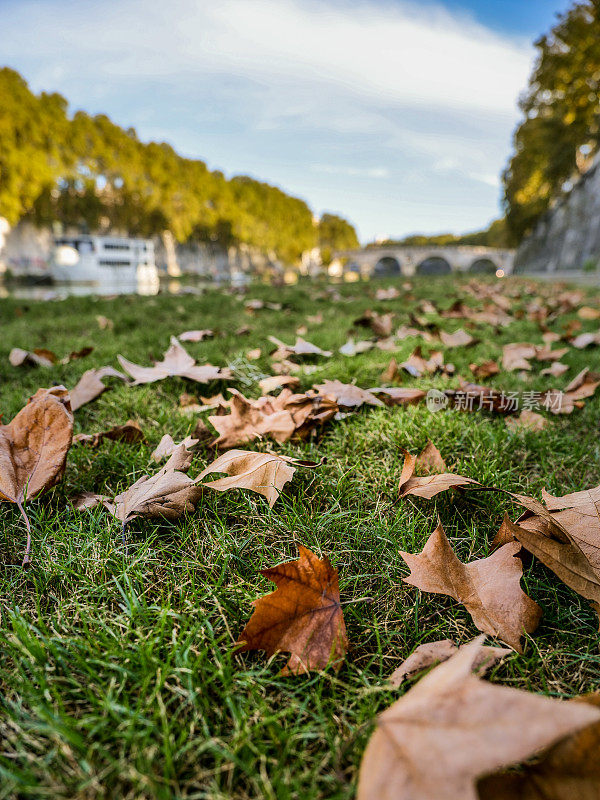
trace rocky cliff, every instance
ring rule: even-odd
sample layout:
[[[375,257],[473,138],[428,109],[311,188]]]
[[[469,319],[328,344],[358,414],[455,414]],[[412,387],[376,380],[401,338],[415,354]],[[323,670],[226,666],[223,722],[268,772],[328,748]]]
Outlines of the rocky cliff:
[[[530,235],[524,239],[517,251],[514,264],[514,273],[549,272],[600,271],[600,158],[597,158],[591,168],[584,174],[567,195],[560,199],[539,221]]]

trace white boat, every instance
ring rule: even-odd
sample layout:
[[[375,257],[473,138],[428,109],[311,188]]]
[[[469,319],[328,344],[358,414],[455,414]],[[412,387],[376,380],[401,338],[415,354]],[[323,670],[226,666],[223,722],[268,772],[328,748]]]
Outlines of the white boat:
[[[93,284],[106,291],[124,291],[134,289],[148,293],[154,293],[158,288],[158,272],[155,264],[154,245],[151,240],[123,237],[84,235],[56,237],[50,264],[50,275],[56,283],[68,283]]]

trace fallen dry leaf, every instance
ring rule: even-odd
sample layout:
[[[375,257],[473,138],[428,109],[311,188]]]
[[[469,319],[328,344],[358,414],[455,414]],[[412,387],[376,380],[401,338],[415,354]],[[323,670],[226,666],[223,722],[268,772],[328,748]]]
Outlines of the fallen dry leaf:
[[[472,674],[473,664],[479,655],[480,639],[462,648],[448,660],[433,669],[389,708],[377,717],[377,725],[364,753],[359,774],[357,800],[479,800],[475,784],[478,779],[524,761],[568,736],[600,720],[600,711],[584,704],[567,702],[503,686],[490,684]]]
[[[395,315],[393,313],[379,314],[368,309],[360,318],[354,320],[353,325],[360,326],[370,327],[374,334],[378,337],[384,338],[391,335],[393,327],[393,319]]]
[[[528,343],[514,343],[503,346],[502,365],[504,370],[509,371],[523,370],[528,371],[532,369],[529,360],[535,357],[536,353],[536,347]]]
[[[71,405],[72,410],[75,411],[84,405],[94,400],[109,388],[102,382],[104,378],[110,377],[114,377],[127,382],[127,376],[110,366],[103,367],[87,370],[82,376],[74,388],[70,391]]]
[[[519,543],[508,543],[497,549],[491,556],[465,564],[457,558],[440,523],[429,538],[421,554],[411,554],[401,550],[400,555],[412,571],[404,581],[424,591],[449,595],[465,606],[479,630],[503,641],[518,652],[522,652],[521,637],[526,633],[530,634],[538,627],[542,612],[538,605],[522,591],[520,585],[523,569],[522,562],[516,556],[520,549]]]
[[[191,463],[192,455],[182,443],[173,452],[164,467],[152,476],[142,476],[129,488],[114,498],[114,514],[124,525],[136,517],[163,517],[169,520],[175,520],[187,511],[192,512],[197,501],[203,492],[203,488],[185,474]]]
[[[418,645],[413,652],[392,674],[388,680],[392,686],[399,687],[407,678],[411,678],[422,671],[447,660],[454,655],[461,649],[452,641],[447,639]],[[513,653],[512,649],[479,645],[479,653],[472,666],[473,671],[480,675],[493,666],[504,657]]]
[[[565,364],[558,361],[553,361],[550,367],[542,369],[541,372],[542,375],[549,375],[553,377],[559,377],[569,370],[569,366]]]
[[[479,379],[484,379],[495,375],[500,372],[500,367],[494,360],[488,360],[478,365],[476,364],[470,364],[469,368],[475,377]]]
[[[577,310],[577,315],[580,319],[587,320],[595,320],[600,318],[600,309],[587,306],[582,306]]]
[[[346,408],[361,407],[363,404],[383,407],[385,404],[376,397],[370,391],[362,389],[352,384],[345,384],[337,380],[327,380],[320,384],[315,384],[314,387],[320,394],[325,395],[332,396],[340,407]]]
[[[527,763],[516,772],[497,774],[481,779],[477,786],[480,800],[597,800],[600,795],[600,761],[597,756],[600,746],[600,722],[595,722],[566,737],[538,755],[533,763]],[[600,704],[600,693],[576,698],[569,703],[587,703],[597,708]]]
[[[199,330],[194,330],[186,331],[179,335],[177,338],[181,341],[200,342],[206,339],[214,337],[214,331],[209,329],[201,329]]]
[[[169,348],[166,352],[163,360],[155,363],[153,367],[143,367],[129,361],[120,355],[116,356],[124,370],[133,378],[136,385],[150,383],[170,377],[183,377],[201,383],[208,383],[214,380],[227,380],[233,378],[230,369],[217,367],[210,364],[196,365],[195,359],[187,352],[175,337],[171,337],[171,343]]]
[[[447,466],[437,447],[429,440],[425,448],[417,458],[414,466],[427,474],[444,472]]]
[[[600,376],[596,373],[591,373],[588,368],[584,368],[563,390],[549,390],[542,394],[540,399],[543,407],[554,414],[569,414],[573,412],[575,408],[584,406],[583,400],[593,395],[600,384]]]
[[[250,400],[234,389],[230,389],[231,398],[230,403],[230,414],[210,416],[208,420],[219,434],[214,443],[216,447],[226,449],[265,436],[269,436],[281,443],[289,440],[296,429],[295,423],[289,411],[274,406],[275,397],[263,397],[256,401]]]
[[[399,405],[409,405],[418,403],[425,398],[426,394],[424,390],[414,388],[386,387],[375,387],[368,390],[375,395],[381,395],[381,398],[385,404],[390,406]]]
[[[223,491],[236,488],[241,489],[248,489],[264,496],[272,508],[279,496],[285,484],[291,480],[298,464],[308,466],[306,462],[298,462],[291,458],[278,456],[272,453],[263,453],[238,450],[231,450],[223,454],[212,463],[197,477],[199,481],[209,474],[220,473],[226,473],[229,477],[202,484],[218,491]]]
[[[144,441],[144,435],[139,423],[133,420],[128,420],[122,425],[114,426],[108,430],[91,434],[80,433],[73,437],[73,443],[88,444],[95,448],[105,439],[122,442],[130,444]]]
[[[103,315],[97,315],[96,320],[101,331],[102,330],[113,330],[114,326],[114,322],[110,319]]]
[[[375,346],[373,341],[369,340],[360,341],[356,342],[351,336],[345,344],[340,347],[339,351],[342,355],[349,356],[354,356],[372,349]]]
[[[29,521],[23,507],[24,502],[32,499],[59,482],[64,472],[67,455],[72,442],[73,418],[68,391],[62,385],[47,389],[39,389],[8,424],[0,426],[0,498],[17,505],[26,523],[28,534],[23,564],[28,564],[31,542]]]
[[[165,434],[161,439],[156,449],[152,452],[151,457],[155,462],[159,462],[171,456],[174,451],[181,446],[183,446],[188,450],[198,443],[199,440],[189,436],[185,437],[180,443],[176,443],[170,434]]]
[[[272,593],[254,601],[254,613],[239,637],[242,652],[257,649],[264,650],[270,656],[280,651],[291,652],[291,657],[280,674],[300,674],[315,670],[324,670],[329,664],[338,670],[349,646],[340,601],[338,573],[332,566],[327,557],[320,559],[306,547],[299,545],[300,556],[298,560],[283,563],[272,568],[261,570],[262,575],[275,583],[278,588]]]
[[[257,383],[264,394],[269,394],[276,389],[286,386],[291,389],[296,388],[300,385],[299,377],[287,375],[274,375],[262,379]]]
[[[548,420],[543,416],[529,409],[523,409],[520,413],[518,417],[509,417],[505,418],[505,425],[512,431],[526,430],[533,431],[539,431],[544,429],[548,424]]]
[[[593,333],[583,333],[570,340],[570,345],[577,349],[584,349],[592,345],[600,345],[600,331]]]
[[[439,493],[454,487],[460,487],[468,485],[480,486],[479,482],[470,478],[450,473],[444,473],[415,478],[414,473],[417,463],[417,458],[405,451],[405,458],[399,484],[399,493],[402,498],[410,495],[430,499]]]
[[[9,361],[12,366],[21,366],[27,364],[48,367],[53,366],[58,360],[57,356],[51,351],[41,348],[34,349],[33,351],[29,351],[19,348],[13,348],[9,354]]]
[[[257,348],[249,350],[246,353],[246,358],[249,360],[256,360],[260,358],[262,354],[262,352],[261,348]]]
[[[331,357],[332,351],[325,351],[313,344],[305,340],[298,336],[294,345],[287,345],[272,335],[268,337],[270,342],[276,345],[277,349],[271,354],[271,358],[276,361],[281,359],[285,360],[292,356],[316,356]]]
[[[477,340],[465,331],[462,329],[458,329],[458,330],[450,334],[440,330],[440,338],[445,347],[465,347],[474,344]]]

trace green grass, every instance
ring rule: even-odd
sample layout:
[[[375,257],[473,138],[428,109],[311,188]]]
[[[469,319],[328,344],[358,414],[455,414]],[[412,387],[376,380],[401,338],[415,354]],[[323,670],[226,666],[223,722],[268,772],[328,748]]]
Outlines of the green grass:
[[[94,432],[134,417],[144,427],[147,445],[104,442],[99,449],[72,447],[63,483],[27,507],[33,527],[33,567],[20,569],[26,534],[15,507],[0,504],[0,798],[192,798],[347,799],[354,796],[358,765],[376,715],[399,695],[385,687],[385,678],[419,643],[448,637],[464,643],[477,632],[465,608],[447,597],[422,593],[401,582],[408,571],[397,551],[420,550],[439,517],[462,560],[485,556],[508,502],[495,494],[444,493],[433,501],[396,498],[403,447],[417,453],[432,438],[454,471],[503,488],[536,494],[544,487],[556,495],[598,484],[600,478],[599,395],[569,417],[553,417],[549,428],[539,433],[510,434],[500,416],[453,412],[429,413],[425,407],[362,410],[328,426],[320,440],[276,446],[278,452],[327,461],[319,470],[299,470],[271,511],[262,497],[241,492],[209,493],[194,513],[175,523],[136,520],[128,529],[125,554],[118,523],[101,510],[79,515],[70,510],[68,498],[82,489],[115,493],[155,467],[148,457],[166,431],[178,439],[192,430],[195,420],[178,412],[178,396],[185,391],[210,395],[224,386],[200,387],[175,378],[139,388],[119,385],[76,413],[76,432]],[[220,336],[186,347],[200,362],[237,363],[243,392],[258,397],[257,376],[270,373],[268,334],[290,341],[308,314],[323,313],[323,325],[308,324],[307,339],[335,353],[316,373],[301,376],[303,388],[328,377],[374,387],[391,356],[402,361],[419,342],[407,339],[392,353],[377,350],[349,359],[336,353],[353,322],[366,308],[396,312],[396,324],[406,323],[417,302],[374,300],[375,283],[340,287],[343,303],[318,298],[325,287],[310,283],[290,288],[252,287],[247,296],[284,303],[283,311],[244,312],[242,297],[214,290],[199,296],[112,299],[76,298],[58,302],[1,301],[0,408],[7,422],[38,387],[60,382],[71,388],[86,368],[116,363],[117,352],[142,365],[162,356],[170,336],[191,328],[215,328]],[[278,678],[284,656],[268,659],[260,652],[236,654],[233,644],[251,614],[251,600],[275,588],[257,573],[260,569],[297,556],[298,541],[330,558],[339,571],[342,601],[352,647],[340,672]],[[524,587],[545,611],[542,623],[521,656],[516,654],[494,670],[492,680],[531,691],[566,697],[600,687],[598,623],[588,604],[536,561],[526,565]],[[489,326],[476,326],[480,345],[448,352],[459,373],[469,379],[468,363],[500,356],[502,343],[542,340],[538,325],[521,319],[495,333]],[[502,373],[488,383],[507,390],[536,390],[563,385],[583,367],[600,368],[599,350],[571,351],[563,360],[572,368],[562,379],[543,378],[537,365],[528,381]],[[62,355],[90,344],[96,348],[88,359],[50,368],[11,368],[6,357],[11,347],[47,347]],[[463,292],[457,280],[414,281],[414,294],[448,307]],[[403,385],[452,387],[455,378],[407,379]],[[200,450],[189,473],[194,476],[213,456]],[[95,318],[99,313],[114,320],[114,331],[99,331]],[[250,366],[244,352],[261,346],[264,355]],[[442,320],[446,331],[465,325],[458,320]],[[575,315],[569,314],[550,324],[555,331]],[[253,329],[247,337],[234,334],[245,323]],[[582,330],[594,330],[598,324],[584,321]]]

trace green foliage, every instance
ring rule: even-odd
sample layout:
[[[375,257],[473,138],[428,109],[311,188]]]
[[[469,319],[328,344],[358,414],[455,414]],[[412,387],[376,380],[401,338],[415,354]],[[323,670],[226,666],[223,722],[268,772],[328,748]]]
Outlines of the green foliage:
[[[586,0],[575,4],[567,13],[559,17],[557,25],[537,42],[538,56],[528,87],[520,102],[524,118],[514,135],[514,152],[504,174],[505,203],[508,227],[513,241],[517,242],[530,231],[537,220],[589,165],[591,156],[597,151],[599,135],[600,71],[600,0]]]
[[[333,251],[356,248],[359,244],[354,227],[346,220],[336,215],[328,213],[324,213],[319,221],[318,236],[318,242],[321,249],[322,259],[324,264],[330,264]]]
[[[448,233],[434,235],[418,234],[409,235],[399,240],[391,240],[375,243],[369,246],[378,247],[382,245],[413,246],[426,246],[465,245],[477,245],[500,248],[509,247],[509,237],[507,231],[506,220],[503,218],[493,221],[486,230],[460,235]]]
[[[170,230],[178,241],[215,242],[225,247],[238,243],[252,245],[292,263],[305,251],[317,245],[318,234],[309,205],[275,187],[244,176],[227,180],[221,172],[209,170],[204,162],[181,157],[168,143],[141,143],[133,129],[124,130],[104,115],[91,116],[80,110],[69,118],[67,101],[59,95],[33,94],[16,71],[6,68],[0,70],[0,213],[13,225],[25,216],[42,225],[57,221],[66,226],[79,226],[91,231],[113,230],[146,237]],[[335,218],[347,235],[357,244],[355,232],[345,221]]]

